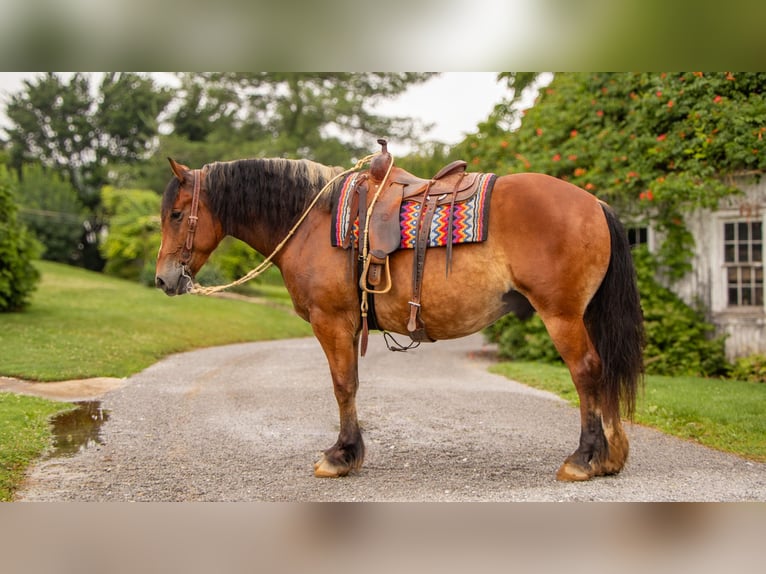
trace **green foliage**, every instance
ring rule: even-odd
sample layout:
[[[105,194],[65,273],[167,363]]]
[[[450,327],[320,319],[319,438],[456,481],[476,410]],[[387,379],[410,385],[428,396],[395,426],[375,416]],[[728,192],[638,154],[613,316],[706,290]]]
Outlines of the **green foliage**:
[[[0,172],[0,312],[15,311],[20,310],[28,304],[29,299],[39,280],[39,274],[32,264],[32,260],[39,255],[41,248],[17,218],[17,208],[13,200],[13,195],[7,174]]]
[[[67,81],[57,74],[48,73],[25,82],[22,91],[12,95],[5,111],[11,125],[7,129],[11,163],[18,170],[25,163],[39,163],[67,174],[81,201],[88,209],[95,209],[98,205],[100,187],[107,182],[107,166],[109,162],[131,163],[143,160],[153,150],[159,126],[158,116],[171,100],[170,91],[157,88],[152,80],[133,73],[106,73],[93,96],[91,90],[91,77],[77,72]]]
[[[486,329],[485,333],[490,341],[498,344],[498,354],[501,359],[524,361],[538,361],[546,363],[554,363],[561,362],[561,358],[538,314],[525,321],[511,314],[505,316]]]
[[[766,383],[766,355],[762,354],[755,354],[748,356],[739,358],[734,361],[731,372],[731,379],[762,383]]]
[[[83,223],[86,219],[86,211],[79,199],[76,191],[67,180],[58,173],[46,169],[39,165],[30,164],[22,166],[21,175],[14,185],[16,200],[20,208],[20,218],[45,248],[43,258],[53,261],[71,263],[78,258],[78,245],[84,232]]]
[[[366,155],[377,137],[383,135],[400,140],[412,139],[418,124],[410,118],[392,118],[373,113],[376,103],[401,94],[411,85],[422,82],[433,75],[429,73],[270,72],[216,72],[210,73],[181,73],[181,100],[179,110],[172,119],[174,132],[188,140],[214,142],[234,139],[240,142],[259,142],[265,157],[304,157],[328,164],[346,165],[352,156]]]
[[[679,278],[686,272],[693,242],[683,223],[685,212],[696,207],[715,207],[721,198],[737,192],[727,181],[727,174],[766,169],[766,147],[764,143],[766,110],[766,73],[707,73],[558,73],[550,84],[542,89],[536,105],[525,111],[520,129],[512,133],[507,132],[515,113],[511,101],[500,105],[479,132],[461,144],[461,152],[480,169],[499,173],[529,171],[541,172],[571,181],[614,205],[618,211],[637,223],[651,220],[664,237],[658,251],[660,270],[670,280]]]
[[[705,320],[705,313],[687,305],[669,289],[660,284],[656,279],[656,262],[643,248],[634,252],[638,277],[638,283],[644,315],[647,345],[644,352],[647,373],[676,376],[721,376],[727,374],[729,367],[725,354],[725,336],[714,336],[715,326]]]
[[[148,285],[154,285],[154,268],[161,239],[160,230],[160,196],[150,190],[132,189],[117,189],[106,185],[102,190],[102,202],[104,211],[109,223],[109,229],[107,237],[100,247],[102,255],[107,261],[104,271],[109,274],[128,279],[139,280]]]

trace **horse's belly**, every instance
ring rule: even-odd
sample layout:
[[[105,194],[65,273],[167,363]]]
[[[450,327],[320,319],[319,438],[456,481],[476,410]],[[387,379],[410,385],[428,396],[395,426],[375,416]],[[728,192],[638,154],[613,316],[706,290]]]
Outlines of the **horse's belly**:
[[[513,287],[509,268],[504,257],[500,257],[491,244],[486,243],[457,246],[453,248],[452,265],[448,275],[446,269],[446,248],[430,248],[427,252],[421,295],[421,316],[429,336],[436,340],[462,337],[479,331],[508,312],[507,298],[503,298]],[[381,328],[394,332],[407,334],[406,324],[409,318],[413,291],[413,252],[409,250],[395,253],[391,258],[392,288],[388,294],[375,296],[376,317]]]

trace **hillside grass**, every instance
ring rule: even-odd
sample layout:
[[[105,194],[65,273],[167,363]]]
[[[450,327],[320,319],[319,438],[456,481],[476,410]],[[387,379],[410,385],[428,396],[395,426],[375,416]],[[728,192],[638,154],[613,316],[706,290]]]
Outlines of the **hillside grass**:
[[[736,454],[755,461],[766,462],[766,384],[732,380],[682,377],[647,376],[644,390],[638,393],[635,418],[636,423],[653,427],[678,437],[689,439],[718,450]],[[575,405],[579,405],[578,396],[567,369],[563,366],[529,362],[504,362],[492,366],[492,371],[531,386],[554,393]]]
[[[286,304],[256,304],[235,300],[189,295],[170,298],[160,291],[131,282],[59,264],[41,262],[42,281],[26,311],[0,315],[0,374],[31,380],[51,381],[100,376],[125,377],[140,371],[168,354],[200,348],[241,342],[307,336],[312,334],[310,326],[295,315]]]

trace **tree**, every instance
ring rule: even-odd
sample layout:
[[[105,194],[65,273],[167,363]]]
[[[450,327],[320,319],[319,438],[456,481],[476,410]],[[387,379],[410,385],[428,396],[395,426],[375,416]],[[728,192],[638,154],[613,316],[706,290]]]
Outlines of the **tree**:
[[[17,211],[8,177],[3,167],[0,176],[0,312],[17,311],[26,306],[33,291],[39,279],[39,273],[32,264],[32,260],[39,255],[39,246],[19,221],[17,217]]]
[[[79,200],[85,208],[84,231],[70,247],[78,263],[90,269],[100,270],[105,263],[99,254],[97,242],[103,224],[99,212],[101,187],[108,182],[110,164],[132,165],[145,160],[156,147],[160,114],[169,103],[172,94],[165,88],[157,88],[152,79],[131,73],[105,73],[96,88],[92,89],[90,76],[77,73],[67,80],[53,72],[25,82],[23,89],[12,96],[6,110],[11,126],[7,128],[10,162],[23,182],[25,164],[39,164],[67,179],[77,192]],[[42,203],[53,202],[52,198],[42,197]]]
[[[21,178],[13,177],[16,200],[20,210],[19,218],[43,245],[45,249],[42,255],[44,259],[65,263],[73,263],[79,255],[77,247],[84,230],[83,223],[87,218],[85,206],[79,201],[77,193],[66,178],[39,165],[23,165],[21,171]]]
[[[155,146],[159,123],[158,118],[171,99],[170,90],[157,88],[151,79],[132,73],[106,73],[98,86],[95,95],[91,95],[91,77],[76,72],[68,81],[53,72],[31,80],[25,80],[23,89],[11,97],[6,112],[11,125],[7,128],[9,152],[12,166],[20,171],[23,164],[36,162],[65,174],[78,192],[81,202],[93,211],[100,201],[99,189],[107,180],[107,166],[109,162],[134,163],[145,159]]]
[[[224,72],[218,73],[180,74],[183,96],[181,106],[172,121],[176,133],[197,140],[213,141],[223,138],[260,143],[263,156],[306,157],[325,163],[346,165],[351,155],[365,155],[375,147],[375,139],[382,136],[404,140],[412,139],[421,125],[409,118],[389,118],[374,113],[374,104],[402,93],[411,85],[422,82],[433,75],[426,73],[317,73]]]

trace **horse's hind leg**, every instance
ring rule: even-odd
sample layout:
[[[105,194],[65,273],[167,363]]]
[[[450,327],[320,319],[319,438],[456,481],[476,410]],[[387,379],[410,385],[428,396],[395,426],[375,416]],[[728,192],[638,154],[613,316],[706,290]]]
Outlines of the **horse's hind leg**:
[[[581,431],[579,445],[576,451],[568,457],[557,472],[558,480],[575,481],[586,480],[594,476],[614,474],[620,471],[624,465],[628,452],[628,442],[621,425],[619,412],[603,412],[604,407],[601,395],[601,361],[588,335],[582,317],[542,317],[554,343],[569,369],[580,399]]]
[[[340,429],[337,441],[330,448],[326,449],[314,466],[315,477],[335,477],[344,476],[360,468],[363,462],[365,450],[360,428],[358,423],[356,407],[356,394],[358,386],[358,366],[357,351],[358,337],[333,321],[326,323],[317,323],[312,320],[312,326],[328,360],[336,399],[338,404],[340,417]]]

